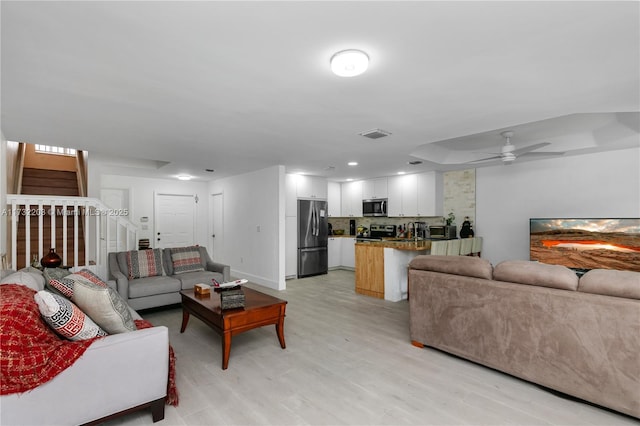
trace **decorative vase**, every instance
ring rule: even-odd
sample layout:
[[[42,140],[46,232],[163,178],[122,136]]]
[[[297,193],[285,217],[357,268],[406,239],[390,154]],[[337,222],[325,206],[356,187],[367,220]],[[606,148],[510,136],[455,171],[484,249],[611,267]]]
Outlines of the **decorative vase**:
[[[55,268],[59,266],[62,262],[62,260],[59,255],[55,253],[55,248],[51,248],[49,253],[44,256],[41,260],[40,262],[43,268]]]

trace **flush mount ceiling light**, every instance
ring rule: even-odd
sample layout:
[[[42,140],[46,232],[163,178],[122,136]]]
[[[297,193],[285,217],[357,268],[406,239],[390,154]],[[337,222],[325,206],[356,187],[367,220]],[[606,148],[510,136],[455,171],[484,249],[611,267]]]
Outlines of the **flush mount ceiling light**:
[[[192,179],[194,177],[187,175],[178,175],[177,177],[179,180],[188,181]]]
[[[338,52],[332,56],[330,62],[332,71],[337,75],[343,77],[350,77],[359,75],[365,72],[368,68],[369,58],[365,52],[359,50],[355,50],[346,50]]]
[[[346,163],[350,166],[357,166],[358,164],[358,162],[353,161]]]

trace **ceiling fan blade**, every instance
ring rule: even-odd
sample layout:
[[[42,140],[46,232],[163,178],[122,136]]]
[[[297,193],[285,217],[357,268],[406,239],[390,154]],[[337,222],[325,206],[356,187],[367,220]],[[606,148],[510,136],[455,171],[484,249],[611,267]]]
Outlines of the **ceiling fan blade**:
[[[515,156],[521,155],[548,145],[550,145],[550,143],[546,142],[544,143],[540,143],[528,146],[514,150],[512,152]]]
[[[476,160],[466,162],[465,164],[471,164],[484,162],[501,159],[502,157],[501,155],[497,155],[497,156],[490,157]]]
[[[522,157],[522,155],[529,156],[552,156],[563,155],[566,153],[564,152],[526,152],[528,153],[521,154]]]

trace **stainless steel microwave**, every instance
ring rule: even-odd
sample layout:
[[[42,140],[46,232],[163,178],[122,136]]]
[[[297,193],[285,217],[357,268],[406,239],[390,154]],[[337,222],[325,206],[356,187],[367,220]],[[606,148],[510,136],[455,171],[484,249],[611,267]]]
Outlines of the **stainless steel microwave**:
[[[363,216],[368,217],[387,217],[387,199],[372,199],[368,200],[363,200]]]
[[[429,226],[429,238],[434,239],[456,239],[457,235],[456,226],[451,226],[444,225],[440,226]]]

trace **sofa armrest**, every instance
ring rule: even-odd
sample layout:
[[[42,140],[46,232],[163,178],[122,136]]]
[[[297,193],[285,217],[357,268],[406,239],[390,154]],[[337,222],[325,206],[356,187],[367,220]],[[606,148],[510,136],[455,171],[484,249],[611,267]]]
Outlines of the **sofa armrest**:
[[[128,291],[129,287],[129,283],[128,279],[121,271],[118,264],[116,254],[110,252],[108,256],[109,278],[116,281],[116,287],[118,292],[125,300],[129,299]]]
[[[168,329],[164,325],[111,336],[96,340],[75,363],[50,381],[26,393],[2,396],[1,424],[82,424],[165,397],[167,389],[169,357]]]
[[[213,272],[217,272],[222,274],[223,276],[223,281],[226,282],[230,281],[230,266],[228,265],[222,264],[208,260],[207,259],[206,266],[206,270]]]

